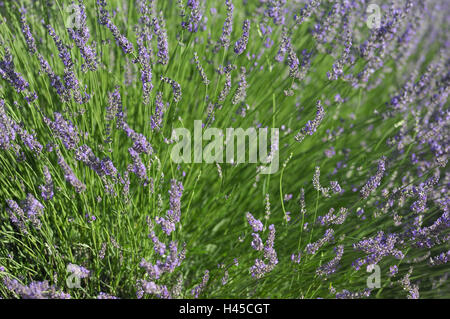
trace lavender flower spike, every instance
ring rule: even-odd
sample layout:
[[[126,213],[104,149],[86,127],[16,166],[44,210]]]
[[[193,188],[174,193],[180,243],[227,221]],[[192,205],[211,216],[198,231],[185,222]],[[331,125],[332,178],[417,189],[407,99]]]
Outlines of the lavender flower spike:
[[[69,166],[64,159],[64,158],[59,150],[57,150],[58,162],[59,166],[63,169],[65,179],[74,187],[76,192],[80,193],[86,190],[86,185],[85,185],[77,178],[72,170]]]
[[[246,19],[244,22],[243,27],[243,34],[241,38],[237,41],[234,48],[234,52],[238,55],[241,55],[245,50],[247,46],[249,38],[250,24],[250,20]]]
[[[160,19],[156,18],[153,18],[154,33],[156,34],[157,38],[157,43],[158,53],[157,55],[158,59],[158,63],[165,65],[169,62],[168,40],[165,28],[165,23],[161,13],[160,18]]]
[[[378,169],[376,174],[369,179],[367,183],[363,186],[360,192],[361,196],[365,199],[367,199],[372,192],[380,185],[380,183],[385,171],[385,157],[383,157],[379,160],[378,165]]]
[[[97,2],[100,7],[100,14],[99,23],[107,27],[111,32],[116,41],[117,45],[121,47],[124,53],[131,53],[133,50],[133,45],[125,36],[121,34],[118,28],[112,21],[109,13],[106,9],[106,0],[97,0]]]
[[[159,91],[156,96],[155,103],[155,114],[150,117],[151,125],[152,130],[156,130],[159,131],[162,127],[163,118],[165,107],[163,100],[163,96],[162,92]]]
[[[225,0],[225,2],[227,9],[227,13],[225,22],[222,30],[222,34],[217,45],[227,48],[230,46],[230,39],[232,31],[234,6],[232,2],[232,0]],[[216,50],[217,51],[219,47],[217,47]]]
[[[198,298],[199,296],[205,288],[207,283],[209,279],[209,272],[210,271],[206,270],[202,279],[202,282],[198,285],[193,288],[191,292],[191,294],[195,297],[193,298]]]
[[[321,123],[325,115],[325,112],[322,105],[320,100],[318,100],[316,104],[316,106],[317,110],[315,119],[312,121],[308,121],[305,126],[301,130],[295,137],[295,140],[299,142],[303,141],[307,134],[308,135],[313,135],[316,131],[318,127]]]
[[[26,11],[23,7],[18,10],[20,11],[20,15],[21,29],[28,47],[29,52],[32,54],[37,53],[36,42],[31,32],[29,24],[27,23],[25,13],[26,15]]]
[[[8,48],[4,48],[5,53],[4,57],[0,62],[0,76],[5,80],[19,93],[23,91],[29,87],[29,83],[25,80],[21,74],[15,71],[15,66],[13,61],[12,56]]]

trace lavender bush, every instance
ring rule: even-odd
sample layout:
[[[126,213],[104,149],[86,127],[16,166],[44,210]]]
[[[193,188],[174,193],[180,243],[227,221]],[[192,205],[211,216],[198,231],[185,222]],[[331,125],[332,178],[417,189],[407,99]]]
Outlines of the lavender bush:
[[[317,1],[313,0],[118,0],[0,1],[0,298],[449,298],[450,174],[447,167],[450,148],[450,115],[448,99],[450,77],[449,3],[445,0],[372,1],[358,0]],[[201,120],[204,128],[279,128],[279,142],[270,146],[271,156],[278,151],[281,169],[273,174],[261,174],[258,163],[175,163],[169,155],[176,142],[171,132],[177,127],[193,131],[194,120]]]

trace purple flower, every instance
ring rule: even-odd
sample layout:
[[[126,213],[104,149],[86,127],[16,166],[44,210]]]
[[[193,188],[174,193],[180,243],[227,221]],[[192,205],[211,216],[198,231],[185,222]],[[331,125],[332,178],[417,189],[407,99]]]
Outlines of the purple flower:
[[[112,142],[111,137],[112,131],[112,127],[111,122],[117,117],[117,127],[119,128],[123,127],[124,115],[122,101],[118,86],[113,92],[108,93],[108,103],[106,109],[106,116],[105,118],[106,122],[105,127],[106,125],[106,136],[105,143],[109,144]]]
[[[383,157],[379,160],[378,165],[378,169],[375,175],[369,178],[368,182],[363,186],[360,192],[361,196],[365,199],[367,199],[372,192],[380,185],[380,183],[385,171],[385,158]]]
[[[170,208],[167,212],[165,217],[156,217],[156,223],[160,224],[164,232],[169,236],[175,229],[176,223],[180,222],[181,212],[181,199],[183,191],[183,186],[181,182],[177,182],[174,178],[171,181],[171,187],[169,191],[170,199]]]
[[[171,297],[166,285],[157,285],[155,282],[142,280],[140,283],[142,293],[146,293],[152,295],[154,295],[159,298],[166,299],[170,299]]]
[[[222,30],[222,34],[217,45],[227,48],[230,46],[230,39],[232,31],[233,25],[233,16],[234,6],[232,2],[232,0],[225,0],[225,2],[227,9],[227,13],[225,22]],[[215,49],[218,50],[218,48]]]
[[[39,218],[43,215],[44,207],[33,195],[29,193],[24,201],[21,201],[20,207],[14,200],[7,200],[8,207],[7,210],[9,213],[11,222],[18,227],[24,234],[28,233],[26,223],[32,223],[30,224],[38,230],[41,226],[41,222]]]
[[[129,138],[131,138],[133,142],[133,147],[132,147],[135,152],[139,154],[143,153],[151,155],[153,151],[152,147],[144,135],[140,133],[136,133],[133,129],[129,127],[127,123],[124,122],[122,127],[125,132]]]
[[[404,255],[401,251],[395,248],[395,244],[399,241],[398,235],[394,234],[389,234],[386,236],[383,231],[379,231],[377,235],[371,238],[364,239],[352,245],[354,249],[363,251],[369,255],[361,259],[357,259],[353,264],[356,270],[359,270],[362,265],[366,264],[368,265],[372,264],[376,264],[383,258],[390,255],[398,259],[403,259]]]
[[[90,36],[90,33],[86,23],[86,9],[84,5],[83,0],[79,0],[78,9],[79,9],[78,13],[79,15],[78,19],[79,26],[76,28],[69,28],[67,29],[70,36],[80,51],[81,56],[85,60],[85,64],[81,65],[83,70],[87,68],[92,71],[95,71],[97,68],[97,59],[95,47],[95,44],[89,45],[87,43]]]
[[[340,261],[343,255],[344,250],[344,246],[342,245],[338,245],[340,246],[335,247],[336,256],[332,260],[325,264],[321,266],[316,270],[316,274],[320,276],[328,276],[335,272]]]
[[[281,40],[280,44],[279,49],[275,58],[276,61],[279,62],[283,62],[285,58],[288,47],[289,49],[290,40],[288,36],[288,32],[287,28],[283,26]]]
[[[59,57],[67,69],[71,69],[73,66],[73,61],[70,54],[69,47],[63,43],[59,36],[56,33],[53,27],[49,24],[47,24],[46,27],[50,36],[52,37],[59,52]]]
[[[448,252],[443,252],[440,254],[434,257],[430,257],[429,262],[431,266],[434,266],[446,264],[450,259],[450,250],[446,251]]]
[[[260,251],[264,249],[264,245],[261,238],[260,237],[257,233],[252,233],[253,239],[253,241],[251,243],[251,247],[256,250]]]
[[[158,130],[158,131],[162,128],[162,124],[165,107],[163,100],[163,96],[162,92],[159,91],[156,96],[155,105],[155,110],[154,115],[152,115],[150,119],[151,123],[151,126],[152,130]]]
[[[273,19],[274,24],[278,25],[282,25],[285,24],[285,17],[283,13],[283,7],[286,3],[286,0],[270,0],[266,2],[268,7],[266,11],[265,10],[265,15]]]
[[[312,243],[308,243],[305,249],[305,252],[312,255],[316,253],[320,248],[328,242],[332,241],[333,240],[334,230],[332,229],[327,229],[323,237],[317,241]]]
[[[332,158],[335,154],[336,156],[336,153],[334,147],[330,147],[330,148],[324,151],[324,153],[327,158]]]
[[[360,299],[364,297],[369,297],[372,291],[371,289],[367,288],[364,291],[360,292],[351,292],[345,289],[338,293],[336,293],[336,299]]]
[[[70,167],[65,161],[63,156],[59,149],[58,151],[57,149],[58,163],[59,167],[60,166],[64,173],[64,176],[67,182],[68,182],[74,187],[76,192],[80,193],[86,190],[86,185],[83,184],[75,175],[73,171]]]
[[[35,281],[32,282],[27,286],[20,283],[15,279],[11,279],[7,276],[4,276],[3,282],[6,288],[13,293],[24,299],[70,299],[70,295],[65,293],[60,290],[55,286],[50,286],[48,281],[39,282]]]
[[[69,120],[65,120],[60,113],[54,112],[54,122],[44,116],[44,121],[50,128],[53,132],[62,142],[66,149],[70,150],[75,149],[80,140],[78,130],[77,132],[77,127],[73,125],[73,123]]]
[[[202,79],[202,81],[205,85],[209,85],[210,81],[209,81],[205,72],[200,62],[199,58],[196,51],[195,53],[194,51],[194,58],[197,69],[199,72]]]
[[[146,183],[148,178],[147,175],[147,171],[146,167],[142,161],[140,157],[138,152],[133,148],[129,148],[128,150],[132,158],[133,162],[133,164],[129,166],[128,170],[134,173],[140,179]]]
[[[187,6],[190,10],[190,14],[188,23],[183,21],[182,24],[183,28],[187,28],[189,32],[193,32],[193,33],[197,32],[202,18],[202,14],[200,10],[200,1],[198,0],[188,0],[187,2]]]
[[[246,98],[247,94],[247,90],[248,84],[246,80],[246,71],[245,67],[241,67],[241,74],[238,89],[237,89],[235,94],[232,99],[232,104],[235,105],[241,102],[244,102]]]
[[[90,147],[86,145],[82,145],[76,150],[75,155],[75,159],[84,163],[94,171],[100,176],[117,176],[117,170],[114,166],[112,162],[109,158],[105,158],[101,160],[97,157],[95,155]]]
[[[343,224],[345,220],[348,215],[348,209],[342,207],[339,211],[339,213],[335,215],[333,214],[334,212],[334,208],[331,208],[327,214],[323,216],[319,216],[317,219],[317,223],[319,223],[322,225],[328,225],[335,224],[335,225],[339,224]]]
[[[253,278],[261,278],[267,273],[272,271],[278,263],[277,253],[274,248],[275,234],[275,227],[273,224],[269,226],[269,234],[264,247],[261,247],[261,243],[258,242],[259,235],[253,234],[255,239],[252,243],[252,247],[255,246],[254,249],[260,250],[260,248],[263,248],[264,254],[263,253],[264,260],[257,258],[254,264],[250,269],[250,272]]]
[[[30,27],[27,23],[25,13],[26,15],[26,10],[23,8],[19,8],[20,14],[21,30],[27,44],[28,49],[31,54],[35,54],[37,50],[36,46],[36,42],[31,32]]]
[[[100,292],[98,296],[97,295],[97,299],[119,299],[118,297],[111,295],[108,294],[103,292]]]
[[[21,74],[15,71],[15,66],[8,48],[4,47],[5,54],[2,60],[0,60],[0,76],[5,80],[19,93],[23,91],[29,87],[29,83],[25,80]]]
[[[153,88],[152,80],[152,76],[151,59],[152,50],[150,46],[147,48],[145,45],[145,38],[146,36],[144,32],[139,33],[137,38],[138,52],[138,57],[136,61],[140,63],[141,69],[141,80],[143,88],[143,95],[144,105],[149,103],[150,94]]]
[[[4,100],[0,100],[0,149],[6,150],[11,148],[16,137],[16,130],[18,127],[14,121],[6,114],[4,107]]]
[[[336,194],[341,193],[342,191],[341,187],[337,181],[330,181],[330,187],[332,191]]]
[[[89,277],[90,271],[87,269],[81,266],[75,264],[69,263],[67,266],[67,272],[71,273],[76,277],[80,279]]]
[[[66,85],[62,82],[60,77],[54,73],[53,69],[51,67],[48,62],[41,54],[37,53],[38,60],[39,60],[42,71],[47,74],[48,77],[50,81],[51,86],[55,89],[57,93],[61,98],[62,101],[65,102],[69,101],[71,97],[71,94],[69,89],[64,86]]]
[[[394,266],[390,266],[389,276],[391,276],[391,277],[396,275],[398,272],[398,266],[396,265],[392,265]]]
[[[295,139],[299,142],[303,141],[303,140],[306,136],[307,135],[313,135],[316,131],[318,127],[321,123],[325,115],[325,112],[323,108],[320,100],[318,100],[316,104],[317,111],[316,112],[316,116],[314,120],[312,121],[308,121],[305,126],[295,137]]]
[[[209,280],[209,272],[210,271],[206,270],[202,279],[202,282],[198,285],[194,287],[191,291],[191,294],[195,297],[193,298],[198,298],[205,288],[207,283]]]
[[[291,257],[291,261],[295,263],[299,264],[301,260],[301,252],[300,252],[296,255],[297,254],[292,254]]]
[[[27,219],[24,212],[14,200],[6,200],[8,207],[6,210],[9,214],[10,220],[19,230],[25,234],[29,233],[28,232],[27,230],[26,223],[25,225]]]
[[[100,7],[100,14],[99,23],[107,27],[111,32],[118,46],[122,48],[123,52],[126,54],[131,53],[134,49],[132,44],[125,36],[121,34],[118,28],[112,21],[109,13],[106,9],[106,0],[98,0],[97,2]]]

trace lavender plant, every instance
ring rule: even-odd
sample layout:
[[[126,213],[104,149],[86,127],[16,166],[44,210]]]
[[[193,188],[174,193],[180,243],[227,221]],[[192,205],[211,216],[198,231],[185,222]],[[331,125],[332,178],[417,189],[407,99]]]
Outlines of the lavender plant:
[[[449,298],[450,186],[448,155],[450,148],[450,115],[448,99],[450,79],[449,3],[445,0],[376,1],[382,16],[374,17],[367,12],[368,1],[202,0],[172,1],[155,0],[39,1],[0,1],[0,298]],[[194,132],[194,121],[201,120],[201,136],[208,128],[279,129],[279,141],[270,145],[270,157],[277,153],[283,166],[271,174],[261,174],[261,163],[213,162],[175,162],[170,155],[175,145],[174,128]],[[380,267],[380,287],[368,286],[369,269]],[[77,8],[75,17],[63,9],[71,4]],[[368,23],[376,18],[381,24]]]

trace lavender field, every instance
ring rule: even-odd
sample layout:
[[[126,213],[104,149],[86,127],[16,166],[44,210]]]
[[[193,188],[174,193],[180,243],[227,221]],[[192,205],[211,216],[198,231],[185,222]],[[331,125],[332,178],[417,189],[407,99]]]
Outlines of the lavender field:
[[[148,299],[235,298],[450,298],[450,172],[447,165],[450,148],[450,113],[448,99],[450,79],[450,3],[446,0],[122,0],[0,0],[0,298]]]

